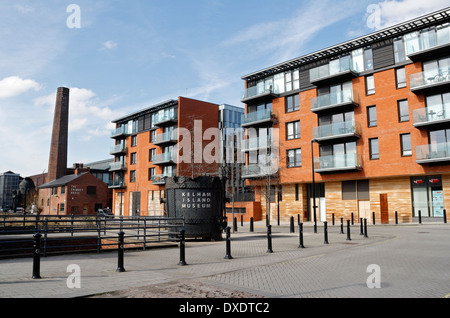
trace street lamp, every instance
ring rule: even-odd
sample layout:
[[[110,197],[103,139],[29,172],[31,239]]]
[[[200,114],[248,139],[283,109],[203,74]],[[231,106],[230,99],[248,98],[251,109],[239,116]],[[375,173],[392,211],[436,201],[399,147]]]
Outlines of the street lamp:
[[[317,226],[316,211],[317,205],[316,207],[316,202],[315,183],[315,176],[314,159],[314,155],[313,144],[318,141],[314,139],[312,139],[311,142],[311,146],[312,166],[312,187],[313,203],[313,207],[314,227],[314,233],[317,233]]]

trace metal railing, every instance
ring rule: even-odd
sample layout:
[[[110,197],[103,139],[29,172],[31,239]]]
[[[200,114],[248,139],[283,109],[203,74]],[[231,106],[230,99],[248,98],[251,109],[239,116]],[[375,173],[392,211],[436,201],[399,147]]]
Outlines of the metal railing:
[[[23,256],[31,256],[33,252],[33,235],[39,232],[42,236],[41,251],[43,256],[54,253],[71,253],[85,251],[104,251],[118,248],[118,232],[125,232],[125,248],[146,249],[149,245],[175,241],[181,228],[184,228],[184,218],[154,217],[145,216],[135,217],[112,217],[78,216],[72,215],[68,216],[10,215],[0,215],[0,258]]]

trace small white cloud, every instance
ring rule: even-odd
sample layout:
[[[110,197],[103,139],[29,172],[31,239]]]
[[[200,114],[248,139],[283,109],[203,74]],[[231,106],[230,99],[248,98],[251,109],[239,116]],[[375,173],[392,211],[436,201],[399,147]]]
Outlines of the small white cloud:
[[[0,99],[12,97],[20,95],[30,90],[33,90],[37,91],[41,89],[41,87],[36,81],[29,79],[23,79],[17,76],[12,76],[0,80]]]
[[[118,45],[119,44],[113,41],[110,40],[105,42],[102,45],[102,49],[105,50],[112,50],[116,48],[117,48]]]

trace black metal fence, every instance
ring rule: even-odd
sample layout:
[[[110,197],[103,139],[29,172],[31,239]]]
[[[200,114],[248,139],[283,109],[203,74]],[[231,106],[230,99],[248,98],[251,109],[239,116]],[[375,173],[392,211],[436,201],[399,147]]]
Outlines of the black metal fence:
[[[179,230],[184,227],[184,219],[180,218],[154,217],[145,216],[135,217],[116,217],[112,218],[104,217],[69,215],[71,216],[61,216],[47,215],[43,216],[33,215],[0,215],[0,258],[27,256],[33,256],[33,238],[36,233],[41,234],[41,252],[44,257],[53,253],[63,253],[87,251],[95,251],[99,252],[118,248],[118,233],[124,232],[124,248],[145,249],[153,245],[179,241]]]

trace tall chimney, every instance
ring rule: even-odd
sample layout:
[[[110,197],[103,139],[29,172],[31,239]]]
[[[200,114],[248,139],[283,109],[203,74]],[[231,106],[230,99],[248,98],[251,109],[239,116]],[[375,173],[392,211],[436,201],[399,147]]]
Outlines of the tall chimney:
[[[67,164],[68,142],[68,131],[69,109],[69,88],[60,87],[57,91],[52,136],[51,142],[47,183],[62,177],[66,174]]]

